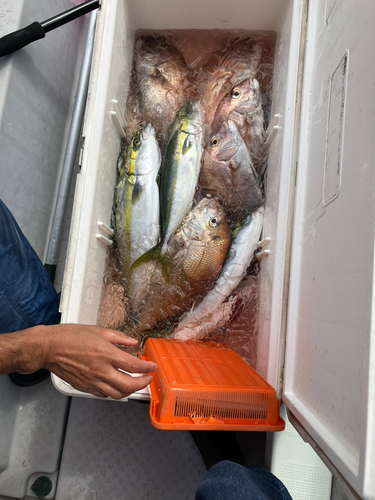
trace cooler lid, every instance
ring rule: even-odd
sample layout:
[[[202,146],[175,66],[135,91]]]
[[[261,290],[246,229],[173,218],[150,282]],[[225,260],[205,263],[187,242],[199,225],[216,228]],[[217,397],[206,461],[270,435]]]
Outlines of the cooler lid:
[[[285,371],[283,398],[293,417],[314,441],[324,457],[353,490],[363,499],[375,499],[375,436],[374,432],[375,378],[374,287],[374,205],[375,67],[374,44],[375,2],[353,2],[349,0],[318,0],[309,4],[309,8],[303,92],[289,295]]]

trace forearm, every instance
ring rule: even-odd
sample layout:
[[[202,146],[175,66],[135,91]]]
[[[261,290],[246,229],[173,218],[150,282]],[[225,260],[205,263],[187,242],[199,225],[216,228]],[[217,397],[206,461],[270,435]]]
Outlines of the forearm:
[[[35,371],[43,367],[44,363],[43,342],[43,338],[42,327],[37,326],[23,331],[0,335],[0,374],[24,371]]]

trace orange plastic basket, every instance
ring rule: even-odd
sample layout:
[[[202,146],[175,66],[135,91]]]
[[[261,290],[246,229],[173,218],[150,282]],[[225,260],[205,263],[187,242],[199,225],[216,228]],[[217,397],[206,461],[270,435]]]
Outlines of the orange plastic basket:
[[[284,429],[285,423],[279,415],[280,404],[274,389],[231,349],[214,343],[170,341],[162,339],[150,339],[146,341],[143,359],[155,361],[158,365],[158,369],[153,375],[155,380],[150,384],[151,392],[150,417],[152,425],[157,428],[167,430],[217,430],[280,431]]]

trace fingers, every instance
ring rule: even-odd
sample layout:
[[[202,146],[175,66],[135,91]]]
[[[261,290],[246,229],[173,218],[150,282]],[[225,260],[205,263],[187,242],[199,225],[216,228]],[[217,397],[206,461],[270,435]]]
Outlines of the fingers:
[[[106,340],[114,344],[133,346],[138,345],[138,340],[134,338],[128,336],[120,332],[113,330],[104,329],[99,327],[95,327],[97,328],[96,333]]]
[[[102,391],[97,388],[85,386],[81,386],[80,384],[75,384],[74,382],[70,382],[70,385],[77,390],[86,393],[88,393],[99,398],[103,399],[109,397],[106,393]]]
[[[86,391],[83,392],[88,392],[90,394],[99,398],[100,398],[104,399],[108,397],[108,395],[98,390],[93,389],[89,389]]]
[[[155,371],[159,368],[156,363],[150,361],[146,361],[142,360],[120,350],[117,350],[118,352],[116,356],[113,360],[113,366],[122,370],[132,373],[150,373]]]
[[[131,393],[134,392],[139,391],[143,389],[149,385],[152,381],[154,377],[150,376],[132,377],[128,376],[131,380],[130,384],[131,388]]]
[[[115,388],[110,385],[103,383],[98,384],[100,387],[100,392],[105,393],[106,397],[109,397],[113,399],[118,400],[128,396],[129,394],[125,392],[123,392]]]
[[[102,382],[98,383],[98,387],[102,393],[104,393],[113,399],[121,399],[127,397],[133,393],[142,389],[143,389],[149,385],[153,379],[152,376],[131,377],[131,376],[122,373],[117,370],[117,374],[111,377],[110,383],[106,383]]]
[[[55,334],[54,338],[60,339],[55,350],[55,355],[48,361],[48,368],[70,384],[78,390],[89,393],[99,398],[122,399],[137,391],[145,388],[152,380],[152,376],[133,377],[122,372],[146,374],[156,371],[158,367],[155,363],[139,359],[117,348],[112,344],[129,345],[136,345],[138,340],[125,336],[123,333],[105,329],[96,326],[74,325],[65,325],[60,327],[61,333],[60,337]]]
[[[113,366],[115,367],[131,373],[149,373],[157,370],[157,363],[142,360],[120,350],[117,348],[113,358]],[[121,333],[115,331],[102,329],[100,328],[101,332],[97,332],[105,339],[112,343],[123,345],[135,345],[139,342],[134,338],[128,337]]]

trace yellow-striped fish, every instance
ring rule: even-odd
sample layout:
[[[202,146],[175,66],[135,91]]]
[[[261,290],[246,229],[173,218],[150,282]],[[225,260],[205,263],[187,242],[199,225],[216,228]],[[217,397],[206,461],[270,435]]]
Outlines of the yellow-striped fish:
[[[129,299],[140,300],[142,295],[146,292],[150,271],[147,266],[143,266],[135,271],[131,271],[131,265],[142,255],[157,243],[160,231],[159,216],[159,191],[157,183],[157,176],[160,168],[161,158],[159,147],[155,135],[155,130],[149,123],[143,130],[141,126],[135,132],[129,145],[124,154],[120,169],[115,195],[116,229],[116,234],[115,238],[118,250],[118,262],[122,277],[122,281],[124,285]]]
[[[168,243],[192,205],[201,165],[201,160],[203,148],[202,141],[203,110],[201,104],[197,101],[190,100],[178,111],[169,135],[161,168],[160,194],[161,238],[160,243],[151,249],[133,264],[132,270],[140,265],[151,260],[160,260],[164,278],[168,283],[169,275],[169,267],[167,251]]]

